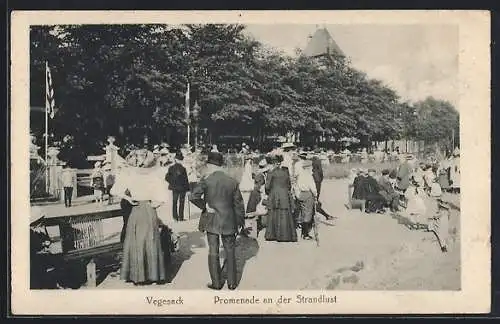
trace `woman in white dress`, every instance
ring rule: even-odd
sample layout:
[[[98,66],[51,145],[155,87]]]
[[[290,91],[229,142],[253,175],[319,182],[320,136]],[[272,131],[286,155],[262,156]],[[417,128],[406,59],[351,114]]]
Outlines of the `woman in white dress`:
[[[433,171],[431,166],[430,165],[426,165],[426,169],[425,169],[423,174],[424,186],[424,190],[430,193],[430,191],[434,182],[434,181],[436,178],[436,176]]]
[[[409,226],[412,229],[417,229],[419,226],[428,224],[425,219],[426,213],[426,208],[424,200],[425,199],[425,195],[424,191],[416,181],[412,181],[405,194],[407,199],[407,207],[404,213],[410,223]]]
[[[251,191],[254,189],[254,181],[252,176],[253,172],[252,162],[251,158],[247,158],[245,162],[245,164],[241,180],[239,184],[239,188],[242,194],[244,202],[244,206],[248,206],[247,205]]]

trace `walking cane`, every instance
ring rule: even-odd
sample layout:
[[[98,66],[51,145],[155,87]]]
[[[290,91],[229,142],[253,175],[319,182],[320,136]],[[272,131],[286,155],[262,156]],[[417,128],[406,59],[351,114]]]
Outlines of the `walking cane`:
[[[188,195],[188,205],[187,203],[188,209],[188,220],[191,220],[191,213],[190,204],[191,206],[190,202],[190,198],[189,200],[191,193],[189,190]]]
[[[320,243],[319,242],[318,222],[317,221],[316,212],[317,202],[315,202],[314,207],[313,213],[314,211],[313,218],[313,228],[314,238],[316,242],[317,247],[319,247]]]

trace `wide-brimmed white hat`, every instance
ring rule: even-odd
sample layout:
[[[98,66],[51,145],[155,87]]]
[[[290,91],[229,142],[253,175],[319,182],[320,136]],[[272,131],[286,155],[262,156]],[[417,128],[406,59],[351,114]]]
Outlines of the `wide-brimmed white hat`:
[[[156,160],[153,153],[152,152],[147,150],[142,149],[140,150],[135,150],[129,153],[129,154],[126,159],[127,163],[131,166],[143,168],[149,168],[155,166],[156,162]],[[136,165],[138,161],[137,160],[138,155],[144,155],[144,160],[143,160],[141,165]]]
[[[281,147],[283,149],[291,148],[295,148],[296,147],[293,143],[287,142],[285,143],[283,143]]]
[[[164,154],[168,154],[171,152],[167,149],[169,148],[164,147],[158,152],[163,155]]]

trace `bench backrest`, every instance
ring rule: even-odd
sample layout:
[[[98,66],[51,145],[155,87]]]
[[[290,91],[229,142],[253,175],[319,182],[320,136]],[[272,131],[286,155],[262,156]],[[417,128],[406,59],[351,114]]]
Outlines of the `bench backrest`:
[[[49,218],[46,221],[47,226],[58,226],[59,228],[63,257],[66,259],[72,259],[98,255],[107,252],[121,250],[120,234],[123,222],[121,209],[117,209],[98,211],[91,213],[64,216]]]

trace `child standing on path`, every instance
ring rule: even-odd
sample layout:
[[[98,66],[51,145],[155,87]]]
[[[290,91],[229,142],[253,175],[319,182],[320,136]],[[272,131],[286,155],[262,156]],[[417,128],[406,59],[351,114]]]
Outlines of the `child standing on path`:
[[[111,189],[113,186],[115,182],[115,176],[112,172],[110,164],[106,164],[104,168],[105,182],[105,189],[106,193],[108,196],[108,205],[114,204],[113,203],[113,198],[111,193]]]
[[[101,163],[96,161],[93,172],[91,176],[91,186],[93,187],[94,191],[94,195],[95,201],[102,205],[103,203],[104,180],[103,174],[101,170]]]
[[[63,192],[64,196],[65,207],[71,207],[72,202],[73,188],[74,184],[73,183],[73,173],[70,168],[68,164],[65,164],[62,172],[61,177],[64,193]]]

